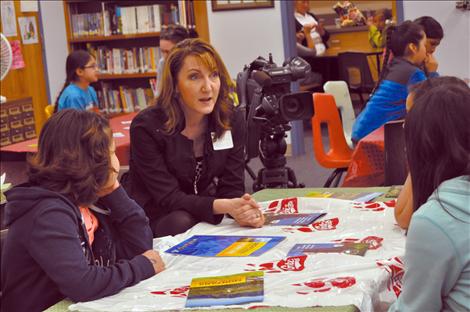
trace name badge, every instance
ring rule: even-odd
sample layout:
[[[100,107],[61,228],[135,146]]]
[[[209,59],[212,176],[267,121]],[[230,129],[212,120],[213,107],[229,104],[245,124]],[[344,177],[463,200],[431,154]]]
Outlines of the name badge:
[[[215,150],[221,150],[233,148],[233,144],[232,135],[230,130],[226,130],[221,136],[220,138],[216,138],[216,134],[213,132],[211,133],[213,148]]]

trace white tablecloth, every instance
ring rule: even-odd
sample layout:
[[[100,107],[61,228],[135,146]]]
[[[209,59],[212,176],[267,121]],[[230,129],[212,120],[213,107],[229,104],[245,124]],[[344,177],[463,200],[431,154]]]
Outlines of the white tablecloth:
[[[349,201],[325,198],[300,198],[295,198],[260,203],[264,210],[272,212],[306,213],[321,210],[328,213],[310,226],[301,227],[283,226],[266,226],[260,229],[240,228],[231,218],[225,218],[222,223],[216,226],[205,223],[200,223],[185,233],[172,237],[155,239],[153,248],[160,250],[166,265],[166,270],[132,287],[128,288],[113,296],[94,301],[72,305],[69,309],[84,311],[154,311],[184,308],[190,282],[192,278],[233,274],[253,270],[265,270],[264,302],[248,304],[241,307],[266,306],[303,307],[316,306],[339,306],[353,304],[362,311],[372,311],[382,309],[394,301],[401,288],[401,278],[404,272],[402,261],[405,245],[405,233],[395,223],[393,213],[394,201],[383,203],[356,203]],[[166,254],[162,252],[193,235],[278,235],[287,237],[278,246],[257,257],[216,257],[212,258]],[[302,256],[286,257],[288,252],[295,243],[338,242],[369,242],[369,249],[364,256],[330,253],[315,253]]]

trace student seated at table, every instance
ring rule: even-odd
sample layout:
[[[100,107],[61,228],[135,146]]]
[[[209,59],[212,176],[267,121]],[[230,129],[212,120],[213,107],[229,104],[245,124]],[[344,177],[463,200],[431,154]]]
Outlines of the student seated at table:
[[[98,67],[95,59],[89,52],[82,50],[76,50],[69,54],[66,60],[66,80],[57,98],[54,109],[55,112],[65,109],[70,108],[81,110],[91,110],[98,105],[98,101],[96,92],[90,84],[98,81]]]
[[[297,33],[300,31],[304,31],[304,27],[308,28],[307,34],[309,34],[314,43],[316,51],[316,55],[323,55],[328,47],[327,42],[330,36],[319,20],[313,13],[309,12],[310,6],[310,1],[306,0],[295,0],[295,10],[296,32]],[[303,41],[302,39],[301,45],[308,46],[307,37]]]
[[[384,66],[376,86],[365,108],[357,118],[353,126],[352,141],[357,142],[365,136],[389,121],[404,118],[406,112],[406,108],[405,104],[408,93],[408,88],[417,83],[426,79],[429,72],[429,76],[436,76],[437,64],[434,59],[427,58],[426,47],[425,49],[426,36],[421,26],[410,21],[406,21],[397,26],[390,25],[387,29],[387,36],[386,51],[384,61]],[[391,50],[394,56],[391,62],[387,64],[387,60]],[[424,72],[420,67],[424,66]]]
[[[414,210],[413,209],[413,191],[410,173],[408,174],[403,188],[398,197],[394,213],[398,225],[403,228],[407,229]],[[442,85],[447,86],[457,85],[463,88],[468,88],[467,84],[462,80],[455,77],[442,77],[440,78],[432,78],[426,81],[412,87],[410,93],[407,98],[406,105],[407,112],[409,111],[413,105],[413,101],[421,101],[421,99],[426,93],[426,92],[432,88],[437,87]]]
[[[381,9],[376,11],[374,16],[369,18],[367,22],[368,28],[369,26],[368,38],[370,45],[374,48],[380,48],[384,47],[385,43],[385,36],[386,27],[387,23],[391,23],[392,15],[392,11],[389,9]]]
[[[131,197],[135,199],[144,209],[149,217],[154,236],[175,235],[184,232],[197,223],[203,221],[213,224],[220,223],[225,213],[231,215],[240,226],[262,227],[264,220],[257,203],[248,194],[244,194],[244,149],[246,132],[244,117],[241,111],[236,110],[229,96],[232,82],[224,64],[219,55],[212,46],[199,39],[187,39],[175,45],[166,60],[162,78],[162,91],[154,105],[142,111],[133,119],[130,130],[131,147],[129,172],[123,176],[122,182]]]
[[[396,302],[390,307],[389,311],[470,311],[470,303],[470,157],[470,88],[461,83],[436,85],[431,79],[421,85],[417,92],[424,92],[421,96],[416,95],[413,100],[414,104],[406,116],[405,125],[406,150],[413,189],[413,213],[408,231],[404,258],[405,272],[402,282],[402,291]]]
[[[130,199],[117,180],[119,162],[114,152],[115,147],[108,121],[95,113],[68,109],[54,114],[44,125],[39,138],[38,152],[29,162],[29,183],[17,186],[6,192],[7,199],[5,221],[9,229],[2,254],[1,273],[1,284],[2,296],[1,311],[41,311],[67,297],[74,301],[87,301],[109,296],[152,276],[164,269],[164,265],[158,253],[152,250],[152,234],[145,213],[137,203]]]

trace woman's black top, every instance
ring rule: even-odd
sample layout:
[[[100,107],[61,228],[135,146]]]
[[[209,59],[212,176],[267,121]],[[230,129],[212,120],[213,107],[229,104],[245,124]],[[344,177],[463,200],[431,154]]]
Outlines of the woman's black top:
[[[223,215],[213,215],[213,201],[218,198],[233,198],[242,196],[244,192],[244,150],[246,130],[244,117],[241,111],[233,111],[231,122],[231,133],[234,147],[221,150],[214,150],[211,135],[215,130],[214,121],[210,118],[206,134],[202,163],[198,166],[193,151],[193,141],[181,134],[184,127],[184,122],[178,126],[175,134],[168,134],[164,132],[164,124],[167,119],[166,113],[157,107],[153,106],[142,111],[134,118],[130,128],[131,147],[130,154],[129,172],[123,178],[121,182],[131,197],[141,205],[151,220],[157,219],[175,210],[184,210],[188,212],[198,220],[216,224],[222,220]]]

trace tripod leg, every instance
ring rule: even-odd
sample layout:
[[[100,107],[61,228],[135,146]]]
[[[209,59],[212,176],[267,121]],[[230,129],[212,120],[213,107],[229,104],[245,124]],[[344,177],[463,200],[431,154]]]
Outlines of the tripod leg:
[[[291,182],[291,185],[289,185],[289,188],[302,188],[306,186],[302,183],[298,183],[296,178],[295,173],[292,168],[286,167],[286,169],[288,173],[289,182]]]

